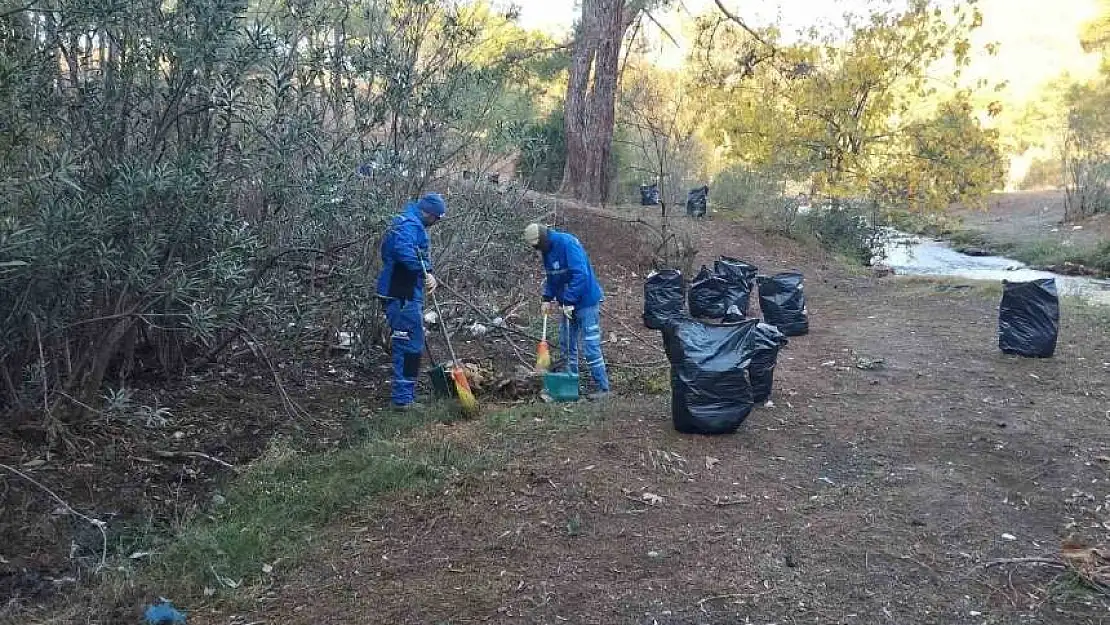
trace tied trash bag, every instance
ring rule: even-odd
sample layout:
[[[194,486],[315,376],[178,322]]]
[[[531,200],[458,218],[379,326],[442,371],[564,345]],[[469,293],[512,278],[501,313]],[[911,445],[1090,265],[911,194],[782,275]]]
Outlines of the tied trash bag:
[[[700,318],[721,319],[728,315],[729,303],[728,297],[730,290],[730,282],[726,279],[712,273],[707,267],[703,266],[691,284],[688,292],[689,310],[691,316]]]
[[[1024,282],[1003,282],[1003,294],[999,311],[999,348],[1004,353],[1035,358],[1053,357],[1058,337],[1060,312],[1058,294],[1055,280],[1050,278]]]
[[[658,184],[645,185],[641,185],[639,189],[641,194],[641,206],[652,206],[659,205],[660,199]]]
[[[808,333],[808,315],[803,287],[803,275],[799,272],[786,272],[771,276],[757,276],[760,306],[765,322],[779,329],[785,336],[800,336]]]
[[[754,362],[759,364],[754,374],[760,386],[757,392],[769,395],[775,362],[782,343],[782,335],[777,330],[754,319],[735,324],[720,325],[708,324],[687,317],[673,319],[664,332],[664,346],[671,365],[672,417],[674,427],[678,432],[700,434],[722,434],[734,432],[748,417],[754,405],[755,395],[749,372]]]
[[[666,327],[668,320],[683,313],[685,294],[685,285],[683,276],[680,271],[671,269],[658,272],[654,272],[648,276],[644,286],[644,307],[643,320],[645,327],[655,330],[661,330]]]
[[[707,185],[689,191],[686,206],[686,211],[688,216],[697,217],[702,217],[706,215],[707,211],[707,199],[709,188]]]
[[[714,263],[714,274],[728,281],[729,287],[726,297],[726,309],[731,309],[734,305],[742,316],[746,316],[749,308],[751,293],[754,287],[758,270],[755,266],[740,260],[721,255]]]

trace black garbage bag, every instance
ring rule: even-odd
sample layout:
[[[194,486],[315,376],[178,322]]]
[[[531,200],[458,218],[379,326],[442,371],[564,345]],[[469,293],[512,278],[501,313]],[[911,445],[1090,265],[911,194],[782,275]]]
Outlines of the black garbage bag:
[[[671,365],[672,405],[672,421],[678,432],[700,434],[722,434],[734,432],[750,414],[754,402],[746,368],[749,363],[743,348],[746,336],[744,325],[709,325],[690,319],[675,319],[664,332],[665,346]]]
[[[726,311],[726,313],[722,320],[722,323],[731,324],[738,323],[742,321],[746,318],[745,314],[740,312],[739,308],[735,305],[730,305]]]
[[[726,296],[728,309],[735,306],[741,315],[746,317],[749,308],[751,293],[755,286],[755,281],[758,270],[755,266],[740,260],[721,255],[714,263],[714,274],[725,279],[729,282],[729,288]]]
[[[688,216],[697,217],[702,217],[706,215],[707,211],[707,200],[709,187],[706,185],[690,190],[688,194],[686,205],[686,211]]]
[[[661,330],[665,328],[668,320],[676,315],[682,315],[685,301],[685,285],[682,273],[677,270],[670,269],[658,272],[654,272],[648,276],[644,286],[644,307],[643,320],[645,327],[655,330]]]
[[[690,285],[688,293],[689,311],[691,316],[700,318],[721,319],[725,317],[728,312],[729,306],[728,298],[730,287],[729,281],[711,272],[707,267],[703,266]]]
[[[642,185],[639,187],[641,195],[641,205],[646,206],[652,206],[659,205],[660,200],[660,196],[658,187],[658,183],[648,185]]]
[[[788,339],[774,326],[764,323],[758,323],[748,336],[747,346],[751,351],[751,360],[748,370],[750,384],[752,388],[753,400],[757,404],[766,402],[770,398],[773,389],[774,373],[780,349],[788,343]]]
[[[1060,317],[1059,300],[1055,279],[1050,278],[1024,282],[1013,282],[1003,281],[1003,292],[999,312],[999,348],[1004,353],[1036,358],[1047,358],[1053,356],[1057,343]]]
[[[678,432],[701,434],[721,434],[734,432],[750,414],[755,401],[749,370],[754,361],[760,363],[756,376],[763,388],[758,392],[768,394],[782,335],[772,328],[753,319],[736,324],[706,324],[688,317],[674,317],[664,331],[664,345],[671,367],[673,425]]]
[[[771,276],[757,276],[759,300],[764,320],[777,328],[786,336],[800,336],[808,333],[808,315],[803,287],[804,276],[799,272],[785,272]]]

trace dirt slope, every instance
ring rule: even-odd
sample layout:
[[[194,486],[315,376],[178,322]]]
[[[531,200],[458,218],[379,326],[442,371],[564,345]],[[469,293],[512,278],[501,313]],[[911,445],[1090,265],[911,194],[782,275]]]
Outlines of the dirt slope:
[[[1099,215],[1075,224],[1064,223],[1064,191],[1025,191],[1019,192],[994,194],[989,198],[985,209],[956,208],[956,214],[961,215],[965,227],[984,232],[989,239],[998,243],[1017,245],[1044,242],[1066,245],[1085,246],[1096,245],[1110,239],[1110,216]]]

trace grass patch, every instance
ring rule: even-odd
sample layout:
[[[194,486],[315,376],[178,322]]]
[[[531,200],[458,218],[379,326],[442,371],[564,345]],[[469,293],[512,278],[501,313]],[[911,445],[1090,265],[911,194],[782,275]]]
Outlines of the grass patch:
[[[1008,255],[1020,261],[1035,267],[1059,267],[1069,263],[1075,265],[1081,265],[1104,277],[1110,277],[1110,240],[1094,246],[1085,246],[1065,245],[1059,242],[1051,241],[1041,241],[1033,243],[1016,246],[1007,251]]]
[[[971,229],[954,231],[945,236],[954,249],[961,252],[974,248],[986,251],[991,254],[998,255],[1004,254],[1011,246],[999,244],[990,240],[984,232]]]
[[[667,367],[649,369],[617,369],[613,371],[612,376],[616,387],[620,388],[622,392],[643,394],[653,396],[670,394],[670,375]]]
[[[955,250],[964,253],[974,249],[993,255],[1009,257],[1035,268],[1049,268],[1059,270],[1068,264],[1081,266],[1102,277],[1110,277],[1110,241],[1084,246],[1068,245],[1058,241],[1045,240],[1021,244],[994,241],[984,232],[971,229],[959,229],[939,235],[948,241]]]
[[[228,487],[226,501],[208,516],[196,520],[177,535],[158,562],[155,577],[194,588],[205,586],[216,588],[235,586],[262,576],[264,566],[277,560],[295,559],[324,525],[363,504],[371,497],[394,491],[426,488],[448,474],[481,461],[471,453],[442,443],[413,450],[395,442],[375,441],[327,454],[302,454],[282,445],[273,447]]]
[[[371,411],[362,406],[358,399],[342,403],[346,418],[346,443],[357,444],[368,440],[403,437],[435,423],[451,423],[461,419],[458,407],[453,400],[436,401],[423,405],[421,409],[409,411],[389,410]]]
[[[592,426],[604,420],[604,403],[595,403],[582,400],[574,403],[547,403],[524,404],[488,414],[486,418],[486,425],[493,432],[505,435],[542,432],[547,433],[557,433]]]
[[[421,410],[368,412],[355,402],[343,405],[348,422],[344,448],[326,453],[302,453],[289,442],[275,442],[265,453],[225,487],[223,502],[206,513],[185,521],[143,575],[153,582],[170,583],[194,592],[204,587],[226,589],[250,584],[265,576],[264,566],[297,559],[322,527],[380,495],[401,490],[427,490],[448,476],[482,467],[490,461],[484,451],[460,448],[449,441],[411,440],[407,438],[431,424],[454,421],[457,413],[449,402],[430,404]]]
[[[349,421],[345,448],[325,453],[303,453],[288,442],[277,442],[224,488],[223,502],[204,513],[185,520],[148,566],[137,572],[142,582],[156,588],[173,587],[178,596],[198,595],[205,588],[217,589],[235,599],[234,589],[255,587],[269,576],[267,569],[280,560],[282,569],[299,560],[325,527],[353,511],[367,506],[377,497],[399,491],[426,493],[440,487],[444,480],[460,475],[471,474],[492,466],[512,445],[511,437],[528,438],[538,432],[550,434],[591,425],[603,419],[603,406],[584,402],[563,405],[527,404],[488,413],[477,426],[502,437],[495,448],[462,446],[440,436],[420,435],[431,424],[454,421],[456,412],[448,401],[409,412],[386,411],[371,413],[352,403],[342,407]]]

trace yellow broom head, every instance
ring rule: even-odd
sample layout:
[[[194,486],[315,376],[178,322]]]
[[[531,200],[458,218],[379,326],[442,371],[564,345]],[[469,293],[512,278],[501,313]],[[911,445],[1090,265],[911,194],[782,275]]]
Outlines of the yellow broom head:
[[[478,412],[478,404],[476,399],[472,392],[466,376],[463,370],[455,367],[452,371],[452,377],[455,383],[457,396],[462,413],[467,416],[475,416]]]
[[[536,367],[537,371],[544,372],[548,371],[551,366],[551,358],[549,348],[547,341],[541,341],[538,346],[536,361]]]

